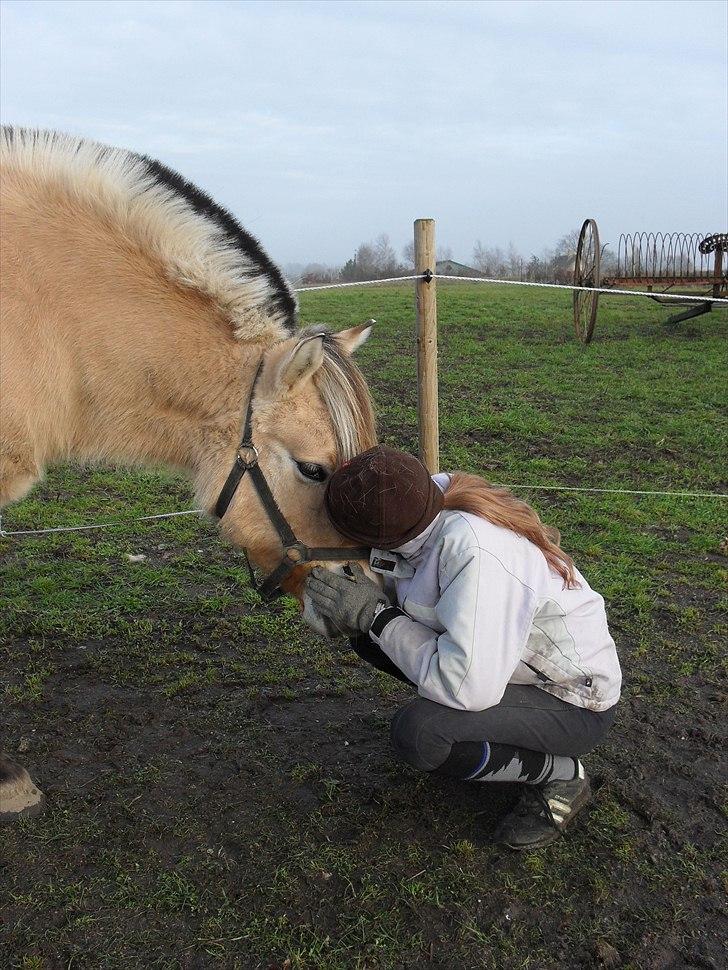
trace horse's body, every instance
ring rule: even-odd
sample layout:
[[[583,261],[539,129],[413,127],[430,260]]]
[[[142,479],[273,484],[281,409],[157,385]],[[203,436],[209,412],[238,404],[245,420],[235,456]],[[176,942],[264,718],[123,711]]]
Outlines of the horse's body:
[[[0,324],[0,507],[24,496],[53,461],[77,458],[168,465],[189,473],[198,506],[211,511],[235,457],[242,419],[260,363],[252,428],[262,467],[280,506],[301,541],[313,546],[342,545],[324,512],[322,481],[338,464],[376,442],[367,386],[349,356],[370,332],[364,326],[332,335],[319,328],[296,332],[296,298],[255,240],[209,198],[158,163],[125,151],[54,133],[4,129],[0,145],[3,285]],[[257,564],[270,570],[281,558],[281,545],[248,481],[243,481],[223,522],[223,531],[234,544],[247,547]],[[41,799],[25,772],[0,756],[0,817],[31,809]],[[300,597],[305,570],[297,569],[285,587]]]

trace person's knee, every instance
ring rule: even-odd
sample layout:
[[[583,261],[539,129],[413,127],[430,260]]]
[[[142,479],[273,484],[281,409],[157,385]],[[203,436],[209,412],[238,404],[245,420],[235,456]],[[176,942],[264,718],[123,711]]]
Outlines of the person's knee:
[[[433,771],[447,759],[450,747],[436,730],[430,703],[419,698],[396,711],[391,724],[391,741],[396,753],[403,761],[420,770]]]

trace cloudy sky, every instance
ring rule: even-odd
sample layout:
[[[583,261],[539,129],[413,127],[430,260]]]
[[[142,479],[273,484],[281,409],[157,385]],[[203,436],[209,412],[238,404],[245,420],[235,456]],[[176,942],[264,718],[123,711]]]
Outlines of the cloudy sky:
[[[2,0],[2,120],[71,131],[155,155],[193,179],[234,212],[279,261],[344,261],[360,241],[387,231],[398,249],[409,240],[414,217],[436,217],[439,241],[468,262],[476,238],[489,245],[513,243],[526,254],[537,252],[589,216],[595,217],[607,242],[626,229],[719,231],[728,224],[726,174],[726,3],[721,0],[577,2],[394,2],[274,2],[157,0],[153,2]]]

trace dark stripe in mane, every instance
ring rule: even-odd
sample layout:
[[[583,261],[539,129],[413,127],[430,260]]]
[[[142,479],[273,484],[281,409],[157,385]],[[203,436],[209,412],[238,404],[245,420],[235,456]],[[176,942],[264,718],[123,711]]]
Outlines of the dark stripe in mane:
[[[178,173],[157,160],[125,149],[117,149],[96,142],[56,132],[2,125],[2,134],[9,145],[25,141],[31,145],[52,146],[60,145],[62,151],[68,151],[74,144],[77,154],[85,146],[92,147],[99,161],[113,154],[122,153],[142,166],[151,185],[158,185],[182,198],[191,210],[219,229],[225,244],[241,254],[239,271],[243,280],[263,277],[269,291],[261,308],[289,333],[295,332],[297,311],[295,296],[277,267],[267,255],[256,238],[242,228],[235,218],[203,191]]]
[[[278,268],[264,251],[257,239],[241,227],[232,214],[213,200],[210,196],[180,174],[157,160],[145,155],[137,156],[143,161],[150,176],[159,184],[163,185],[182,197],[198,213],[218,225],[228,239],[268,280],[275,293],[267,300],[266,309],[278,316],[284,316],[286,329],[292,334],[296,327],[297,308],[295,298]]]

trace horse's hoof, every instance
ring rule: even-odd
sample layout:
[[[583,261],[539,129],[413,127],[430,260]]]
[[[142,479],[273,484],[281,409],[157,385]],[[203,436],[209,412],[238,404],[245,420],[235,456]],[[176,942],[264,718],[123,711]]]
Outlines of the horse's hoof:
[[[28,773],[24,768],[14,765],[13,777],[5,779],[0,785],[0,823],[7,823],[22,817],[28,817],[38,815],[45,809],[45,797],[33,782]]]

